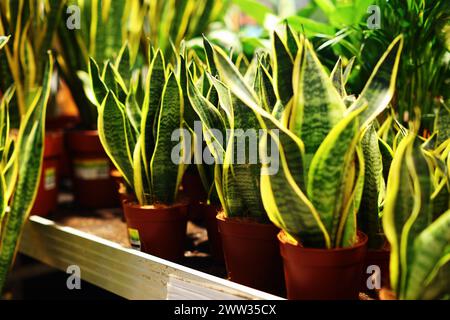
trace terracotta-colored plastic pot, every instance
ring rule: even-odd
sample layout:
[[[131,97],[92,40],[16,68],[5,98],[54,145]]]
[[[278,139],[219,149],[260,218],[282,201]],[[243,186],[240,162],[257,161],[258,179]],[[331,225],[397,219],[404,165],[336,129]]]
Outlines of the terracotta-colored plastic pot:
[[[282,261],[277,240],[277,234],[279,231],[273,224],[263,224],[245,220],[225,218],[223,214],[217,215],[219,230],[221,236],[227,272],[230,280],[256,289],[277,295],[284,295],[284,282]]]
[[[58,200],[58,192],[60,169],[60,158],[62,154],[63,146],[63,133],[60,131],[56,131],[52,132],[46,132],[45,136],[44,155],[41,175],[37,195],[31,213],[32,215],[46,216],[57,208]]]
[[[390,288],[390,249],[385,249],[375,250],[369,249],[367,251],[363,269],[363,274],[361,284],[361,292],[369,292],[374,291],[381,288]],[[376,285],[380,285],[378,289]],[[376,276],[376,279],[372,278]]]
[[[46,122],[46,130],[58,131],[58,130],[66,132],[75,128],[80,121],[79,117],[75,116],[66,116],[62,115],[64,116],[59,116],[55,118],[51,118],[47,117]],[[60,179],[70,178],[71,174],[71,170],[70,157],[67,148],[63,145],[62,153],[60,157],[59,170]]]
[[[125,217],[127,224],[130,242],[132,247],[146,253],[154,255],[164,259],[176,262],[182,260],[184,256],[184,247],[186,240],[187,214],[188,204],[181,203],[168,207],[156,207],[152,206],[145,207],[125,201],[123,204]]]
[[[70,152],[72,163],[73,190],[76,203],[80,206],[93,209],[118,207],[120,203],[114,181],[110,174],[113,167],[101,144],[97,131],[72,131],[67,134],[67,140]]]
[[[282,231],[278,236],[280,242],[281,254],[283,258],[288,299],[295,300],[354,300],[358,299],[362,271],[365,257],[368,237],[362,233],[358,234],[359,241],[355,246],[347,248],[329,249],[318,249],[306,248],[289,243],[285,235]]]
[[[203,214],[205,220],[205,224],[207,231],[211,255],[216,263],[223,264],[225,260],[224,261],[224,256],[221,237],[219,232],[217,216],[221,210],[218,206],[201,203],[199,207]]]
[[[202,214],[200,203],[205,201],[207,197],[205,190],[200,177],[197,171],[188,171],[184,174],[181,185],[180,196],[188,200],[190,204],[188,211],[188,219],[195,222],[201,222],[204,218]]]

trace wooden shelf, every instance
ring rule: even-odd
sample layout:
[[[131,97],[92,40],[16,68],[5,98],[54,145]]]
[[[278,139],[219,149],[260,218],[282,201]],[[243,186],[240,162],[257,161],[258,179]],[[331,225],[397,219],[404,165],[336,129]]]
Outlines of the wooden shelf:
[[[281,298],[246,287],[206,273],[161,259],[126,247],[118,243],[110,241],[74,228],[61,225],[50,220],[33,215],[25,226],[20,246],[20,252],[44,263],[63,271],[73,264],[80,268],[82,279],[104,289],[127,299],[221,299],[225,300],[230,299],[269,300]]]

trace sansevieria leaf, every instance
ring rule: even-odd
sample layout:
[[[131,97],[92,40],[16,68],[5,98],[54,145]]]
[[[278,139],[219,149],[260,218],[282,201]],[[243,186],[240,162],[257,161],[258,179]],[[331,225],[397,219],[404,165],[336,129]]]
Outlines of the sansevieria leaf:
[[[38,185],[42,169],[43,149],[44,141],[46,108],[50,93],[50,83],[53,67],[53,58],[49,52],[49,57],[43,80],[43,88],[40,94],[36,95],[34,100],[29,106],[28,111],[22,121],[18,137],[18,166],[19,173],[14,195],[11,205],[11,210],[6,216],[2,230],[0,250],[0,292],[3,287],[5,282],[7,273],[14,258],[22,227],[33,205],[37,192]]]
[[[220,48],[214,47],[214,57],[221,80],[229,87],[230,91],[244,103],[248,107],[253,110],[259,122],[262,129],[269,129],[276,130],[279,134],[280,140],[283,145],[288,165],[295,181],[302,190],[305,190],[304,150],[303,142],[293,133],[282,124],[273,116],[264,110],[260,103],[256,94],[248,85],[245,81],[242,76],[226,55]]]
[[[149,177],[150,173],[149,164],[154,151],[156,137],[154,137],[153,132],[154,125],[157,121],[157,115],[159,114],[162,94],[166,80],[165,73],[165,65],[164,58],[161,51],[159,49],[155,55],[149,69],[147,76],[145,88],[145,95],[142,108],[141,127],[142,153],[143,151],[142,158],[145,171]],[[152,182],[148,181],[149,185]]]
[[[117,168],[122,174],[124,178],[129,185],[133,185],[133,158],[132,154],[134,150],[135,145],[127,140],[127,129],[124,106],[118,100],[112,92],[109,92],[102,104],[99,110],[98,123],[98,129],[101,142],[110,158]]]
[[[274,80],[276,91],[281,102],[285,107],[293,95],[292,77],[293,63],[293,58],[283,42],[275,31],[273,34],[273,48],[275,54],[274,61]]]
[[[383,227],[385,234],[391,245],[390,273],[392,289],[396,292],[400,292],[401,286],[400,254],[401,236],[404,224],[413,211],[414,199],[414,193],[407,167],[406,160],[408,149],[415,139],[414,135],[410,135],[403,140],[400,144],[393,160],[389,174],[386,197],[383,215]]]
[[[180,143],[184,144],[184,137],[181,136],[181,140],[177,142],[172,140],[172,134],[178,129],[182,134],[182,121],[184,106],[183,96],[179,82],[174,73],[171,73],[165,85],[162,96],[161,109],[159,115],[154,153],[150,164],[151,180],[154,194],[157,202],[166,203],[172,203],[176,197],[181,180],[183,171],[183,166],[179,165],[184,159],[185,154],[177,154],[173,159],[172,153]],[[180,149],[181,152],[185,149]]]
[[[403,36],[398,36],[390,45],[388,49],[379,61],[365,87],[358,98],[353,105],[349,108],[348,113],[349,113],[357,109],[367,107],[360,117],[360,126],[365,127],[369,124],[382,112],[386,109],[394,94],[398,69],[402,50],[403,48]]]
[[[261,176],[261,191],[263,203],[267,213],[271,221],[294,238],[298,240],[305,246],[321,248],[326,247],[331,247],[331,243],[329,235],[321,220],[318,212],[294,180],[292,173],[288,165],[285,151],[281,142],[275,134],[265,134],[260,143],[260,149],[261,159],[264,164]],[[273,173],[269,174],[268,167],[270,163],[268,157],[269,147],[271,152],[278,153],[280,158],[278,170]]]
[[[363,136],[361,143],[364,156],[365,168],[365,173],[363,197],[360,208],[359,225],[362,231],[369,236],[368,247],[374,249],[379,249],[384,243],[384,236],[382,232],[381,220],[379,216],[380,213],[378,201],[382,186],[383,180],[383,164],[382,155],[379,146],[378,136],[373,125],[370,125],[367,129]]]
[[[308,168],[312,158],[325,138],[330,132],[343,118],[346,108],[344,103],[334,86],[330,78],[314,52],[310,43],[306,40],[302,55],[298,55],[295,63],[294,76],[294,100],[291,113],[289,127],[296,135],[302,139],[305,145],[305,155],[307,168]]]
[[[307,194],[309,199],[320,214],[321,219],[330,235],[332,243],[336,240],[337,231],[343,207],[342,186],[347,177],[348,164],[352,161],[356,151],[356,144],[359,137],[359,129],[358,116],[362,110],[357,110],[345,118],[337,125],[330,132],[318,149],[311,162],[308,174]]]
[[[450,288],[447,277],[450,275],[450,210],[448,210],[421,233],[414,241],[414,256],[410,265],[410,270],[407,285],[406,293],[399,297],[407,299],[438,299],[443,298],[445,294],[448,294]],[[439,281],[434,280],[438,277],[440,272],[444,272],[444,277]]]

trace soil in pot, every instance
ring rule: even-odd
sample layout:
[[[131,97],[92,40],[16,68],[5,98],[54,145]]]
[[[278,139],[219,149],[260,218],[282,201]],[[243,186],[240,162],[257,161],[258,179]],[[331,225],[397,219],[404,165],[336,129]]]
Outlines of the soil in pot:
[[[225,260],[224,261],[224,256],[221,237],[219,231],[217,216],[221,209],[219,206],[200,203],[199,207],[205,220],[205,225],[207,230],[209,246],[210,246],[211,255],[215,262],[219,264],[223,264]]]
[[[306,248],[290,243],[285,235],[282,231],[278,236],[283,259],[288,299],[295,300],[358,300],[363,265],[366,253],[367,243],[368,237],[362,233],[358,233],[358,242],[355,246],[347,248],[327,249],[318,249]]]
[[[74,194],[75,202],[82,207],[94,209],[118,207],[120,203],[114,181],[110,174],[113,167],[101,144],[97,131],[72,131],[67,134],[67,140],[70,152],[72,163],[73,190]]]
[[[225,218],[223,213],[217,215],[219,230],[221,236],[227,271],[230,280],[256,289],[277,295],[283,296],[285,292],[282,261],[277,240],[277,234],[279,231],[273,224],[263,224],[248,220]]]
[[[58,197],[60,169],[60,160],[63,148],[63,135],[62,131],[55,131],[53,132],[46,132],[45,139],[43,164],[41,174],[37,195],[31,213],[32,215],[46,216],[57,208],[58,202]]]
[[[188,203],[179,203],[172,206],[141,206],[134,203],[125,201],[123,205],[125,217],[127,224],[130,242],[133,248],[152,255],[168,260],[176,262],[181,261],[184,256],[184,249],[186,241],[187,215]]]

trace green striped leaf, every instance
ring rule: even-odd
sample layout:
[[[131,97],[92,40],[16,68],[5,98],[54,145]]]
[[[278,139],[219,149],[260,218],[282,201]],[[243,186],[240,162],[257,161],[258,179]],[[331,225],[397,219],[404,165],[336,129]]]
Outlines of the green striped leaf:
[[[300,45],[301,45],[297,36],[287,22],[285,23],[286,41],[287,47],[294,60],[297,55],[299,50]]]
[[[172,156],[172,152],[180,142],[172,141],[172,135],[174,131],[182,129],[182,124],[184,105],[183,97],[180,85],[174,73],[171,73],[164,87],[158,121],[157,134],[154,153],[150,165],[151,179],[155,201],[159,203],[170,204],[175,201],[185,166],[174,163]],[[185,150],[183,145],[180,156],[183,160]]]
[[[365,127],[373,121],[381,113],[387,108],[394,94],[398,69],[402,50],[403,48],[403,36],[398,36],[391,44],[387,50],[380,59],[366,85],[355,103],[348,109],[348,113],[358,109],[368,106],[366,110],[360,115],[360,123],[361,127]]]
[[[444,297],[449,291],[448,277],[450,269],[450,210],[448,210],[420,234],[414,241],[414,257],[410,265],[410,270],[405,294],[401,295],[399,298],[418,300],[416,299],[439,299]],[[434,281],[438,276],[440,271],[444,271],[445,268],[447,277],[440,278],[440,281]]]
[[[272,78],[269,73],[260,61],[259,63],[254,86],[255,91],[258,95],[259,99],[263,105],[264,109],[271,114],[277,102],[276,94],[274,89],[273,82]]]
[[[92,88],[92,92],[95,98],[95,105],[99,108],[106,96],[108,92],[108,89],[102,79],[100,75],[100,71],[98,65],[94,59],[90,58],[89,68],[89,72]]]
[[[438,137],[437,144],[440,144],[450,138],[450,109],[447,105],[443,104],[441,104],[438,114],[435,121],[435,132],[437,132]]]
[[[409,134],[400,144],[393,160],[389,176],[383,217],[383,226],[387,237],[391,245],[391,276],[392,286],[398,296],[405,296],[407,283],[410,272],[408,268],[414,257],[414,239],[431,223],[433,216],[432,204],[430,200],[432,192],[432,184],[431,175],[428,163],[422,150],[421,145],[414,134]]]
[[[302,141],[290,131],[273,116],[261,107],[256,94],[248,85],[245,81],[242,76],[226,55],[220,48],[214,47],[214,59],[222,81],[229,87],[230,91],[244,103],[248,107],[253,110],[259,122],[262,129],[274,129],[279,131],[280,140],[284,148],[288,165],[295,181],[302,190],[305,190],[304,150],[304,146]]]
[[[121,173],[128,184],[129,185],[133,185],[133,159],[132,155],[134,150],[135,145],[128,140],[127,128],[125,114],[125,108],[117,98],[113,92],[109,92],[102,104],[99,110],[98,125],[98,130],[101,142],[106,152],[116,167]]]
[[[329,235],[316,209],[296,183],[289,167],[285,149],[276,134],[267,134],[261,140],[260,147],[261,159],[264,164],[261,176],[261,193],[264,206],[267,213],[271,221],[277,226],[306,246],[320,248],[326,247],[330,249],[331,243]],[[269,160],[267,156],[269,148],[273,152],[278,152],[280,156],[279,170],[274,174],[268,174],[268,168]],[[274,143],[276,150],[273,150]]]
[[[334,86],[340,95],[340,96],[344,98],[347,95],[345,89],[344,78],[342,60],[340,56],[338,60],[338,61],[332,71],[331,76],[332,81]]]
[[[43,87],[41,94],[36,95],[36,99],[28,106],[28,111],[23,120],[20,127],[17,144],[19,158],[18,159],[18,178],[13,199],[11,205],[11,210],[7,215],[3,225],[0,249],[0,292],[4,285],[7,273],[14,258],[16,251],[21,229],[27,218],[30,212],[37,194],[42,165],[45,127],[45,119],[47,104],[50,93],[50,83],[53,67],[53,58],[49,52],[48,64],[44,74]]]
[[[303,55],[298,55],[295,62],[294,79],[294,102],[292,108],[289,126],[290,130],[303,140],[305,147],[306,166],[308,168],[312,158],[325,138],[327,137],[330,132],[343,118],[346,108],[344,103],[340,97],[331,80],[316,55],[310,43],[306,40]]]
[[[166,83],[164,58],[161,51],[158,49],[152,61],[147,75],[145,87],[145,95],[142,110],[140,137],[142,146],[142,159],[147,177],[150,176],[149,164],[154,151],[155,144],[154,127],[157,122],[157,116],[160,111],[161,99],[165,83]],[[152,181],[148,181],[149,186]]]
[[[351,172],[353,173],[353,168],[356,176],[354,182],[353,179],[346,179],[345,187],[352,188],[352,191],[347,193],[348,199],[345,200],[340,220],[339,227],[336,238],[336,247],[350,247],[354,245],[357,240],[357,232],[358,228],[357,221],[357,215],[360,209],[360,204],[361,204],[364,185],[364,174],[365,170],[364,159],[362,149],[359,145],[356,149],[356,154],[357,166],[350,165]]]
[[[294,63],[293,62],[293,58],[283,42],[276,32],[274,32],[272,41],[273,51],[275,56],[273,57],[274,77],[274,81],[277,95],[283,105],[287,105],[291,99],[293,95],[293,91],[292,78]]]
[[[383,227],[385,234],[391,245],[391,258],[390,262],[391,278],[391,286],[395,292],[400,292],[402,271],[400,269],[400,248],[402,229],[408,218],[412,213],[414,204],[413,187],[411,184],[407,166],[406,164],[407,150],[414,140],[414,136],[410,135],[403,140],[400,144],[391,165],[391,169],[389,175],[384,209],[383,214]]]
[[[217,69],[215,65],[214,59],[214,55],[213,48],[211,44],[207,39],[206,37],[203,37],[203,43],[206,59],[208,70],[210,74],[214,76],[214,77],[218,75]]]
[[[357,117],[362,110],[357,110],[342,120],[339,124],[335,126],[323,141],[313,158],[309,170],[308,174],[307,195],[311,202],[319,213],[322,221],[330,235],[332,244],[335,244],[339,224],[343,207],[345,203],[342,192],[342,188],[345,184],[350,163],[354,160],[356,146],[359,136],[359,125]]]
[[[367,128],[367,129],[361,141],[365,164],[364,181],[364,186],[359,215],[359,225],[361,229],[369,238],[368,246],[372,249],[380,249],[384,243],[384,237],[380,218],[379,197],[382,190],[383,178],[383,164],[382,155],[379,146],[379,140],[373,124]]]

